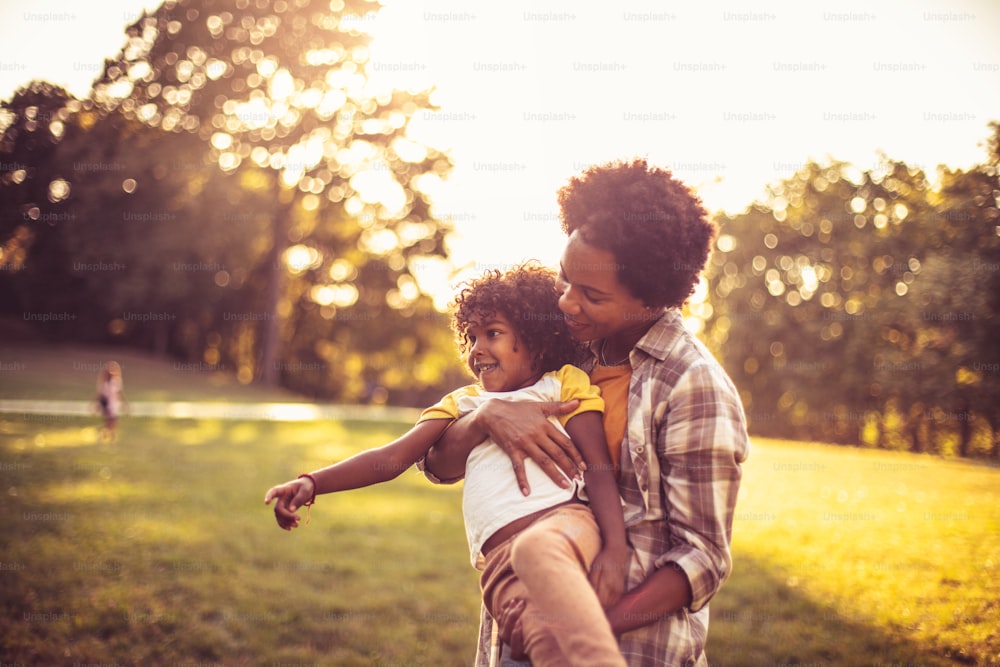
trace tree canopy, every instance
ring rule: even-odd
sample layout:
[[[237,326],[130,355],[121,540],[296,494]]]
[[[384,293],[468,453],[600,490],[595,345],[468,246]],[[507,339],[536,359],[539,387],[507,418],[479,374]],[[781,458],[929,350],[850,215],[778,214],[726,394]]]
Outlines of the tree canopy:
[[[417,266],[445,259],[448,225],[432,216],[429,194],[452,167],[449,156],[410,137],[410,119],[433,106],[429,90],[397,90],[374,83],[367,71],[371,37],[358,28],[379,5],[363,0],[170,0],[129,27],[120,54],[107,62],[88,99],[78,100],[47,82],[32,82],[3,104],[0,122],[0,309],[28,320],[47,336],[140,346],[185,362],[183,368],[234,371],[241,380],[277,383],[313,395],[348,401],[390,401],[424,405],[464,378],[446,322],[419,285]],[[983,164],[933,175],[887,157],[868,171],[836,160],[808,164],[738,216],[718,216],[720,231],[706,277],[708,299],[693,311],[704,319],[703,335],[740,387],[754,433],[1000,459],[1000,322],[1000,125],[992,123]]]
[[[915,451],[998,452],[995,436],[1000,406],[997,305],[1000,292],[1000,229],[997,137],[1000,127],[993,123],[987,162],[968,171],[942,170],[936,189],[922,171],[885,158],[876,170],[862,171],[846,163],[808,164],[794,176],[771,187],[767,200],[734,217],[722,217],[709,277],[712,311],[705,333],[742,390],[753,430],[780,436],[908,448]]]
[[[17,203],[4,216],[5,257],[24,266],[11,277],[23,312],[58,308],[54,292],[88,304],[66,328],[146,345],[215,366],[230,366],[245,380],[278,381],[311,393],[354,399],[385,399],[388,389],[425,387],[456,371],[447,329],[416,281],[414,265],[443,256],[448,225],[431,217],[428,190],[451,169],[449,157],[408,137],[406,128],[414,114],[430,106],[429,91],[404,91],[373,86],[366,73],[369,37],[350,20],[378,8],[369,2],[309,2],[252,3],[241,0],[184,0],[166,3],[128,28],[126,42],[117,58],[107,62],[89,100],[77,101],[41,82],[25,88],[5,107],[15,119],[4,131],[4,155],[27,168],[4,173],[5,198]],[[400,358],[422,360],[401,368]]]

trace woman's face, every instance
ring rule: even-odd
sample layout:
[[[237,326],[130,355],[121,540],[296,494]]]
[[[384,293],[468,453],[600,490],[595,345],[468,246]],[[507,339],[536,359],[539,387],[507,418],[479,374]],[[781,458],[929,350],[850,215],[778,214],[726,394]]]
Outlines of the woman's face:
[[[640,299],[634,297],[618,278],[618,261],[611,252],[589,244],[575,231],[569,238],[561,259],[558,287],[563,291],[558,304],[566,319],[566,324],[571,334],[578,340],[591,341],[636,331],[645,331],[651,324],[651,312]]]

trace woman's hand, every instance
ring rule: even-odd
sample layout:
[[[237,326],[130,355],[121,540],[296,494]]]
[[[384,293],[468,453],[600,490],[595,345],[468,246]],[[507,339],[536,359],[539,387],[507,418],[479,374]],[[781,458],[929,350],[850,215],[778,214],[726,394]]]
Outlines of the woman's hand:
[[[477,409],[477,418],[482,427],[510,458],[519,487],[524,495],[529,495],[530,489],[524,469],[524,459],[531,459],[556,483],[565,489],[570,486],[564,475],[573,479],[586,469],[583,459],[571,439],[549,421],[547,417],[568,414],[578,407],[580,401],[556,402],[518,402],[499,399],[488,399]]]
[[[289,531],[299,525],[301,517],[294,512],[315,496],[315,491],[312,480],[306,476],[271,488],[267,492],[264,500],[265,504],[270,504],[272,500],[276,500],[274,512],[277,523],[282,528]]]

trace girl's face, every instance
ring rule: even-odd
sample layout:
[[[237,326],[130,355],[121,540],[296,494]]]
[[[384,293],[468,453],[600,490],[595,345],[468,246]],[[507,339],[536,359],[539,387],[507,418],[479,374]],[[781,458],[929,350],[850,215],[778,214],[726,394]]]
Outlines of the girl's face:
[[[566,324],[572,336],[581,341],[592,341],[646,329],[650,324],[650,312],[641,300],[633,296],[618,278],[618,261],[611,252],[589,244],[575,231],[569,238],[561,260],[558,286],[562,291],[558,306],[565,316]]]
[[[507,318],[498,312],[486,315],[478,314],[469,323],[466,333],[470,347],[468,357],[468,365],[485,390],[493,392],[507,392],[533,385],[542,375],[537,366],[537,360],[524,343],[517,340],[516,331]]]

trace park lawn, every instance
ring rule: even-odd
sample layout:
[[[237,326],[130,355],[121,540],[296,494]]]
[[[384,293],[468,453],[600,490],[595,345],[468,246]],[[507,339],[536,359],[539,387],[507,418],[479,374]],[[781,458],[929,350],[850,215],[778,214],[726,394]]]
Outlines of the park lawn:
[[[94,400],[97,375],[105,361],[116,360],[122,366],[126,399],[133,401],[187,401],[294,402],[303,400],[301,396],[284,389],[254,384],[244,385],[237,381],[234,368],[156,358],[142,352],[125,348],[79,345],[53,345],[35,341],[16,340],[0,342],[0,399]]]
[[[474,650],[478,604],[477,576],[468,564],[457,487],[434,487],[413,471],[383,487],[319,498],[309,525],[287,534],[276,527],[261,497],[268,486],[397,436],[407,425],[353,422],[281,423],[250,421],[125,419],[117,443],[99,444],[92,419],[0,415],[0,478],[6,498],[0,509],[3,661],[50,665],[79,663],[264,665],[269,664],[359,665],[386,664],[468,665]],[[994,468],[921,456],[807,444],[757,440],[747,463],[734,528],[734,574],[713,602],[708,660],[717,665],[799,665],[984,664],[1000,661],[1000,593],[995,575],[1000,559],[1000,471]]]
[[[396,437],[407,425],[347,422],[285,424],[251,421],[125,419],[119,443],[99,444],[93,419],[0,413],[0,481],[7,500],[0,506],[3,661],[19,658],[26,664],[214,662],[218,664],[467,664],[473,651],[478,605],[476,574],[467,566],[458,487],[433,487],[412,470],[388,486],[320,499],[309,526],[287,534],[277,529],[260,499],[269,485]],[[992,664],[1000,662],[1000,583],[1000,470],[974,463],[901,453],[756,439],[747,464],[734,524],[734,573],[713,602],[708,658],[717,665]],[[154,359],[139,352],[90,346],[45,346],[22,336],[0,344],[0,398],[89,399],[100,363],[113,358],[123,363],[130,400],[300,401],[294,393],[238,383],[230,371]]]
[[[734,525],[734,574],[712,604],[712,628],[709,635],[709,659],[722,665],[820,664],[827,665],[961,664],[992,665],[1000,662],[1000,590],[1000,469],[971,462],[905,453],[757,439],[746,465]]]
[[[321,498],[312,509],[310,524],[287,534],[278,528],[262,499],[266,489],[295,475],[397,437],[407,426],[364,423],[292,423],[142,419],[125,419],[117,443],[101,444],[92,422],[75,418],[27,420],[0,415],[0,457],[5,501],[0,512],[2,613],[3,661],[37,665],[96,663],[134,665],[216,664],[223,665],[307,664],[327,665],[417,664],[456,665],[466,663],[473,652],[478,620],[478,580],[468,562],[457,487],[434,487],[412,470],[386,487]]]

